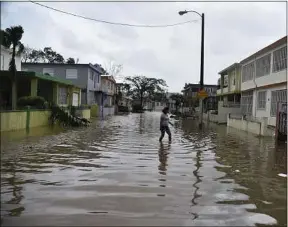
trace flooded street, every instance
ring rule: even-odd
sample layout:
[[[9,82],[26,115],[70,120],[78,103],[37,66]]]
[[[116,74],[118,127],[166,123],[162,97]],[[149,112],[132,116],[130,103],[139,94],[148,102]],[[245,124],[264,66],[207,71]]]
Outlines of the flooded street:
[[[198,131],[196,122],[192,120],[177,121],[171,129],[173,137],[170,145],[166,134],[162,144],[158,143],[159,133],[159,113],[146,113],[115,116],[103,122],[93,122],[92,127],[46,134],[42,136],[32,136],[2,144],[1,187],[1,204],[2,226],[31,226],[35,225],[56,226],[64,225],[69,226],[121,225],[204,226],[253,226],[257,224],[270,225],[286,225],[287,221],[286,195],[287,185],[286,178],[277,175],[287,172],[287,156],[285,144],[276,148],[272,138],[259,139],[253,135],[213,124],[207,125],[202,132]]]

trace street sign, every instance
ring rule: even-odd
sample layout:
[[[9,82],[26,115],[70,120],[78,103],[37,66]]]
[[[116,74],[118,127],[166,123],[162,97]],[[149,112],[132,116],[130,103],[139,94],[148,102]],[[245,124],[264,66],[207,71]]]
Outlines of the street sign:
[[[208,93],[203,89],[201,90],[197,93],[197,96],[201,98],[204,98],[208,97]]]

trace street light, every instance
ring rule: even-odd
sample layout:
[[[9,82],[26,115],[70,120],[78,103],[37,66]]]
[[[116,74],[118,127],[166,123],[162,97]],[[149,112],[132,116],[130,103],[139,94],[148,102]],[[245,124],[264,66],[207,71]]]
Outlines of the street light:
[[[201,14],[196,11],[191,11],[193,10],[186,11],[186,10],[184,11],[179,11],[179,15],[181,16],[185,14],[190,12],[198,14],[201,18],[202,19],[201,32],[201,55],[200,72],[200,90],[203,90],[204,86],[204,28],[205,18],[204,13]],[[202,128],[203,124],[203,98],[201,98],[200,101],[200,117],[199,128]]]

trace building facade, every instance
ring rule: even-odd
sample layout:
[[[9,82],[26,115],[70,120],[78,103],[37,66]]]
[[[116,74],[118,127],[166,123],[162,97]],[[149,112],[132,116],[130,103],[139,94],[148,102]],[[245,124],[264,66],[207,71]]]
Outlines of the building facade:
[[[268,118],[268,125],[276,126],[276,122],[277,102],[287,102],[287,36],[279,40],[264,48],[240,62],[242,66],[241,69],[241,109],[243,114],[257,118],[266,117]]]
[[[241,66],[239,63],[235,63],[219,72],[220,78],[218,81],[218,85],[221,87],[217,90],[217,96],[219,101],[223,101],[223,106],[231,107],[240,106],[241,96]]]
[[[81,104],[88,104],[86,105],[98,104],[99,106],[101,99],[101,75],[104,73],[102,68],[98,65],[86,64],[62,64],[40,63],[22,63],[22,71],[33,71],[38,73],[47,74],[51,76],[56,76],[62,79],[66,79],[72,81],[73,84],[81,88]]]
[[[1,45],[1,56],[0,63],[1,65],[0,70],[2,71],[9,70],[9,64],[11,60],[12,54],[12,50],[5,47]],[[15,63],[17,71],[21,71],[21,55],[16,55],[15,59]]]
[[[199,102],[198,93],[200,90],[200,84],[185,84],[184,88],[182,91],[186,105],[185,103],[185,107],[190,107],[188,108],[192,109],[192,107],[197,107],[199,106]],[[208,97],[204,99],[204,111],[217,109],[217,96],[216,98],[217,93],[218,85],[204,85],[204,90],[207,92],[208,96]]]

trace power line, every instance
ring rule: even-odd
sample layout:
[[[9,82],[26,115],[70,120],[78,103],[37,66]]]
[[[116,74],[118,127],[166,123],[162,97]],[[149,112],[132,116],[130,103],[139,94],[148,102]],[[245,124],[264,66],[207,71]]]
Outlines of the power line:
[[[142,25],[132,24],[122,23],[112,22],[96,19],[84,16],[79,15],[61,10],[36,2],[30,0],[31,3],[47,8],[51,10],[59,12],[65,14],[80,18],[84,19],[101,23],[104,23],[112,25],[116,25],[133,27],[158,28],[170,27],[177,26],[193,22],[196,22],[200,20],[193,20],[177,23],[173,24],[159,25]]]

